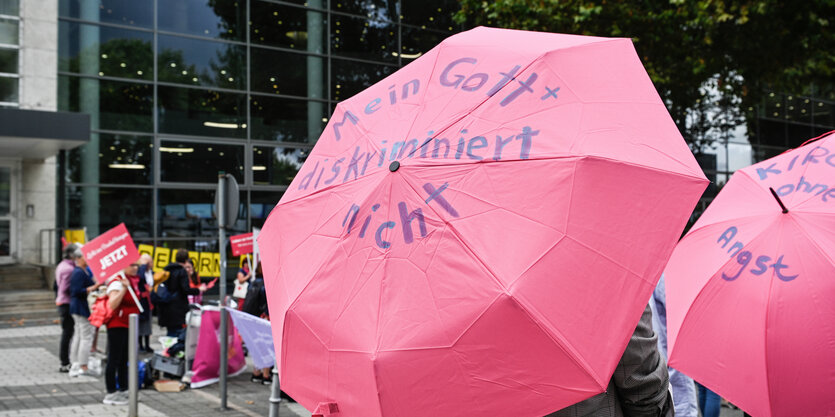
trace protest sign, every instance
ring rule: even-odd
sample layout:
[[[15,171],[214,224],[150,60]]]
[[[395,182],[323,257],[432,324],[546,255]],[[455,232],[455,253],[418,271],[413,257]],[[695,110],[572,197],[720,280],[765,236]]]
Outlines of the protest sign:
[[[104,282],[107,278],[120,272],[125,268],[138,260],[139,256],[137,249],[124,224],[122,223],[89,242],[81,248],[81,250],[95,278],[100,282]]]
[[[273,343],[270,321],[251,315],[251,314],[233,309],[229,309],[228,311],[247,348],[254,365],[258,369],[263,369],[271,367],[275,365],[275,351]]]
[[[246,233],[244,234],[235,235],[230,237],[230,243],[233,256],[239,256],[243,254],[249,254],[253,252],[253,233]]]
[[[208,307],[204,307],[201,317],[200,331],[192,369],[194,373],[191,380],[191,388],[200,388],[218,382],[219,378],[220,336],[220,316],[219,311]],[[227,354],[228,359],[227,370],[230,377],[241,373],[247,368],[240,339],[234,325],[229,325],[227,336],[228,349]]]

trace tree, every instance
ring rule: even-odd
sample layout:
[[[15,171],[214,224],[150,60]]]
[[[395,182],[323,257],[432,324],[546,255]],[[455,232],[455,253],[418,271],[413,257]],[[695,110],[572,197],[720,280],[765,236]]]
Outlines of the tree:
[[[601,36],[630,37],[659,93],[692,149],[698,153],[747,118],[746,109],[756,106],[769,90],[809,95],[833,91],[835,64],[835,31],[830,27],[835,17],[835,0],[808,0],[800,2],[784,2],[777,0],[671,0],[667,1],[603,0],[460,0],[462,8],[455,15],[456,21],[467,26],[485,25],[519,29]]]

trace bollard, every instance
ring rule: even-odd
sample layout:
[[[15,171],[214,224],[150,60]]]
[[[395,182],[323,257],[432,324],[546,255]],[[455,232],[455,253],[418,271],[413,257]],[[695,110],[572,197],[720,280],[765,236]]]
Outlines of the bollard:
[[[138,318],[138,314],[129,314],[129,321],[128,362],[129,373],[128,378],[129,399],[128,417],[138,417]]]
[[[281,394],[279,376],[277,369],[279,363],[276,357],[275,367],[273,367],[272,374],[272,381],[270,401],[269,417],[279,417],[279,408],[281,400],[280,392]]]

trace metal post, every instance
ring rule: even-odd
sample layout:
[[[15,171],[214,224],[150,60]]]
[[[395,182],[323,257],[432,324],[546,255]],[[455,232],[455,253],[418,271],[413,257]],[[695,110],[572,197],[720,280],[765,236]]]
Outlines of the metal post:
[[[129,315],[129,330],[128,353],[128,378],[129,398],[128,417],[138,417],[138,323],[139,315],[134,313]]]
[[[270,401],[269,417],[279,417],[279,411],[281,399],[280,392],[280,384],[278,370],[279,362],[276,356],[276,361],[272,371],[272,381]]]
[[[226,222],[225,203],[226,198],[225,193],[226,179],[224,173],[219,176],[218,187],[217,209],[218,217],[219,241],[220,265],[220,275],[219,279],[220,289],[220,357],[219,376],[220,398],[220,406],[221,410],[227,410],[227,377],[228,347],[228,336],[226,308],[226,263],[225,240],[225,220]]]

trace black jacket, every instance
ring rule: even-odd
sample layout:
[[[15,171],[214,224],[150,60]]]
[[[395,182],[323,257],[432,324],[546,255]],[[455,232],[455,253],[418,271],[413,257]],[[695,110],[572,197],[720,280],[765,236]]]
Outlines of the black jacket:
[[[199,289],[194,288],[190,288],[187,273],[181,264],[171,263],[163,269],[170,273],[169,277],[165,282],[169,290],[178,293],[174,300],[168,303],[160,303],[157,305],[159,318],[159,326],[166,327],[182,328],[185,323],[185,317],[189,308],[188,295],[199,295]]]

